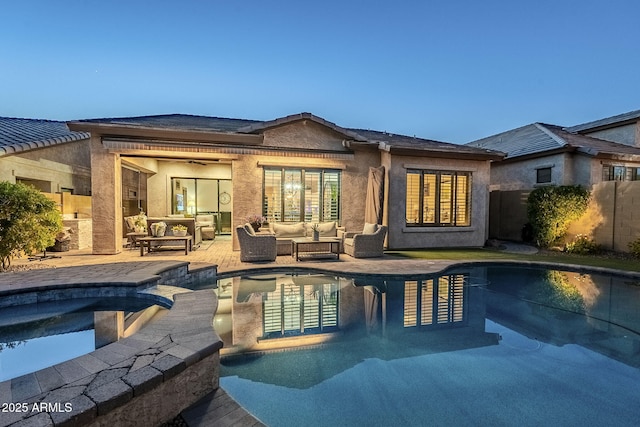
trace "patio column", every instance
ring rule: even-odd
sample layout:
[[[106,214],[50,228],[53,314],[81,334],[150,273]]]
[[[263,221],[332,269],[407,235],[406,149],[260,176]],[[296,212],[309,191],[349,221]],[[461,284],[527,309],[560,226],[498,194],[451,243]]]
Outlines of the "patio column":
[[[100,135],[92,135],[91,140],[92,202],[92,222],[93,254],[116,254],[122,252],[122,209],[121,160],[119,154],[111,153],[103,147]]]

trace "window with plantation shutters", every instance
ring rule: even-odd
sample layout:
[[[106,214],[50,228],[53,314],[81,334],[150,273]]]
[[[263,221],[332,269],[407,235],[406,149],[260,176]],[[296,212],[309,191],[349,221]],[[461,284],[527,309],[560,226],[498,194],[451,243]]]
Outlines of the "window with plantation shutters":
[[[471,173],[465,172],[434,171],[424,170],[408,170],[406,178],[406,225],[411,226],[469,226],[471,222],[470,214],[471,202]]]
[[[271,222],[319,222],[335,220],[340,221],[341,172],[333,170],[301,169],[284,168],[264,168],[263,195],[263,215]]]

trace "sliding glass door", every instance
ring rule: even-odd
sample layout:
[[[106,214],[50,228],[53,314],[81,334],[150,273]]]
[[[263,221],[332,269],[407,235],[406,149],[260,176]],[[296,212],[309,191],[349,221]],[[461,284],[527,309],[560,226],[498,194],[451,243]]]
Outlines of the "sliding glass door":
[[[171,214],[182,214],[189,217],[201,214],[213,214],[216,225],[216,232],[219,234],[231,234],[232,188],[232,181],[223,179],[182,178],[174,177],[171,180],[172,193],[171,198]]]

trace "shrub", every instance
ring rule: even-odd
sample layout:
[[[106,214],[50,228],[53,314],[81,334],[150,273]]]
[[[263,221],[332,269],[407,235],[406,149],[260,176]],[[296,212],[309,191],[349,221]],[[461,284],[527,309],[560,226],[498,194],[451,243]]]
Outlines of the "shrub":
[[[577,235],[573,241],[566,244],[564,248],[565,252],[569,253],[585,255],[590,254],[595,254],[601,252],[602,248],[590,238],[584,235]]]
[[[628,243],[628,247],[632,255],[637,258],[640,258],[640,238]]]
[[[527,202],[527,211],[529,222],[532,227],[534,238],[538,245],[544,247],[549,247],[566,233],[569,224],[582,216],[587,208],[590,197],[589,191],[579,186],[547,186],[535,189],[529,195]]]
[[[35,188],[21,184],[13,184],[6,181],[0,181],[0,266],[3,270],[9,267],[12,258],[23,253],[32,253],[42,251],[55,243],[55,236],[62,228],[62,219],[54,201],[49,199]]]

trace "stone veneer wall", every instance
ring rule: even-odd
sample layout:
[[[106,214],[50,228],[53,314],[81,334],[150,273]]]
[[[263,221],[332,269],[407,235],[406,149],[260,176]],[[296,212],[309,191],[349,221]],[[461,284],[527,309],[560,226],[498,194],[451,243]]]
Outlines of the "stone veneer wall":
[[[68,219],[63,221],[63,226],[68,227],[71,237],[69,248],[71,250],[83,249],[92,247],[92,223],[91,219]]]

